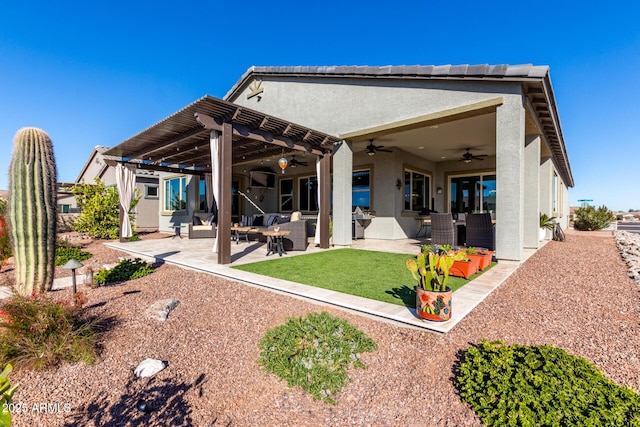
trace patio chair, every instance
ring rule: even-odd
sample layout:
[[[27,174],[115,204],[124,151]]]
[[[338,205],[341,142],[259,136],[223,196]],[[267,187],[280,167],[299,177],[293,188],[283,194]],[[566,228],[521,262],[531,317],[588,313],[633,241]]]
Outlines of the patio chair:
[[[453,246],[457,244],[457,228],[454,226],[452,214],[448,213],[430,213],[431,225],[431,245],[449,245]]]
[[[480,247],[495,251],[495,230],[490,213],[477,213],[475,214],[468,214],[466,217],[466,246],[471,247]]]

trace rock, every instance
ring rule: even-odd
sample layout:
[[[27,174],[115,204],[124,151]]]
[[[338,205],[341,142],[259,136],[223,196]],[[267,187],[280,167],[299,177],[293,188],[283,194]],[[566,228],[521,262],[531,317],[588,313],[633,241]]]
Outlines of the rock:
[[[629,276],[639,283],[640,283],[640,234],[631,233],[624,231],[617,231],[614,236],[622,258],[627,264],[629,272]]]
[[[157,301],[150,306],[145,311],[146,316],[150,318],[155,319],[162,321],[166,320],[170,312],[174,309],[179,305],[179,300],[175,299],[165,299]]]
[[[154,375],[162,370],[168,366],[167,362],[155,359],[148,358],[143,361],[135,368],[134,373],[138,378],[149,377]]]

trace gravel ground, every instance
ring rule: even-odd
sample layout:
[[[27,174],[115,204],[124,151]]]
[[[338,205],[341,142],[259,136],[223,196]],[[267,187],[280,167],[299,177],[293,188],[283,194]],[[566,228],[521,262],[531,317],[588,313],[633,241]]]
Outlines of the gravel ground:
[[[479,419],[457,396],[452,383],[452,369],[461,351],[482,338],[520,344],[551,344],[589,360],[615,382],[640,391],[640,318],[639,285],[629,278],[610,232],[568,232],[566,242],[549,242],[450,332],[444,335],[408,329],[227,280],[166,265],[161,266],[152,275],[121,285],[86,290],[89,300],[88,314],[111,318],[110,326],[103,338],[102,360],[93,366],[78,364],[42,372],[28,371],[13,372],[12,380],[21,382],[13,401],[26,411],[14,414],[14,426],[134,426],[139,425],[250,426],[321,426],[328,425],[417,426],[481,426]],[[303,391],[287,389],[286,384],[273,375],[264,373],[256,364],[259,341],[267,329],[283,323],[287,316],[302,316],[322,309],[350,321],[379,343],[378,351],[362,355],[368,369],[351,371],[352,380],[338,397],[336,406],[316,401]],[[176,297],[182,302],[165,323],[143,319],[143,310],[158,299]],[[133,368],[147,356],[169,361],[169,367],[151,379],[133,379]],[[87,246],[96,258],[110,262],[121,254],[95,241]],[[137,399],[144,398],[158,410],[147,415],[136,410]]]

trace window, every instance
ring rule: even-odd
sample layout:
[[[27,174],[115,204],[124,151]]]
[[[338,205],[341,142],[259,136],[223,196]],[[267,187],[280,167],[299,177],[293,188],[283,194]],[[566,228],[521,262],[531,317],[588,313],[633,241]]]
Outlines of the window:
[[[404,177],[405,198],[404,211],[422,211],[430,208],[430,203],[431,197],[430,190],[431,186],[430,181],[430,176],[422,173],[410,170],[405,170]]]
[[[301,211],[314,212],[318,212],[318,182],[316,176],[310,176],[312,177],[299,178],[299,208]]]
[[[163,210],[168,211],[185,210],[187,206],[187,183],[186,176],[178,176],[180,177],[169,178],[164,180],[164,189]]]
[[[352,212],[358,206],[364,210],[370,210],[371,208],[370,198],[371,190],[371,172],[369,169],[363,170],[354,171],[352,175]]]
[[[553,179],[552,186],[553,184],[552,193],[552,211],[554,216],[558,217],[562,216],[562,183],[556,172],[554,171],[553,175]]]
[[[294,194],[293,189],[293,179],[279,179],[279,206],[280,212],[291,212],[294,210],[293,203],[293,198]]]
[[[198,207],[198,211],[203,212],[208,212],[208,210],[206,198],[206,179],[204,176],[200,176],[199,178],[198,193],[198,199],[199,203]]]
[[[145,199],[158,199],[159,196],[158,191],[158,186],[156,185],[145,185],[145,193],[144,195]]]
[[[495,174],[482,175],[450,177],[450,209],[452,213],[476,213],[483,212],[494,213],[496,210],[496,178]]]
[[[64,214],[70,213],[70,205],[68,204],[62,204],[61,207],[61,213],[66,213]]]

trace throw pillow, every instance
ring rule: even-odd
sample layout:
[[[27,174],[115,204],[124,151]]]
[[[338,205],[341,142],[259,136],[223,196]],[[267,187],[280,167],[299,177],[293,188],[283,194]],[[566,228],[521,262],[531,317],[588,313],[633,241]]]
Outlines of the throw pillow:
[[[212,213],[210,216],[208,216],[205,222],[205,225],[211,225],[213,224],[214,216]]]
[[[287,216],[278,216],[276,221],[278,224],[282,224],[287,223],[291,221],[291,217]]]
[[[253,226],[263,226],[263,216],[259,215],[257,216],[255,216],[253,222]]]
[[[270,215],[267,219],[266,226],[271,226],[275,224],[277,220],[278,216],[276,215]]]
[[[301,219],[301,212],[299,211],[294,211],[291,216],[291,221],[297,221]]]
[[[192,218],[192,224],[195,225],[203,225],[202,221],[198,216],[194,215]]]

